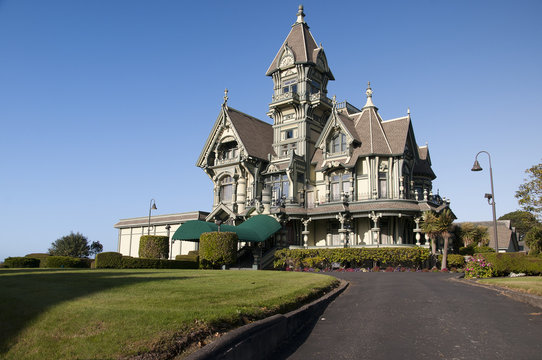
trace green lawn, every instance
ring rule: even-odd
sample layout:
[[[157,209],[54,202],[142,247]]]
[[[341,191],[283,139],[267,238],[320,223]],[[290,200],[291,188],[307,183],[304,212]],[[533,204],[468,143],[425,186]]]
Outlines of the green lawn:
[[[480,283],[498,286],[514,290],[518,290],[524,292],[536,295],[542,296],[542,277],[538,276],[532,276],[530,277],[504,278],[495,278],[479,280]]]
[[[332,277],[307,273],[256,271],[151,270],[91,270],[1,269],[0,277],[0,359],[79,359],[112,358],[160,349],[171,349],[172,344],[190,334],[209,334],[240,325],[244,322],[264,317],[273,313],[289,311],[303,301],[316,296],[315,288],[321,291],[337,281]]]

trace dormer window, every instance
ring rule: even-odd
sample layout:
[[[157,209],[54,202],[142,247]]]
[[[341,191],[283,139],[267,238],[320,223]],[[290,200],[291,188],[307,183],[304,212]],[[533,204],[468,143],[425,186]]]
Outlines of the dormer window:
[[[338,153],[345,152],[347,149],[346,135],[344,133],[340,132],[333,135],[333,136],[328,143],[328,152],[333,154],[334,153]]]
[[[282,91],[284,93],[289,93],[289,92],[293,93],[297,93],[297,83],[296,79],[289,79],[291,80],[286,80],[283,82]]]
[[[224,161],[225,160],[235,159],[237,157],[238,153],[237,143],[235,141],[231,141],[226,143],[221,144],[219,148],[218,155],[219,159]]]

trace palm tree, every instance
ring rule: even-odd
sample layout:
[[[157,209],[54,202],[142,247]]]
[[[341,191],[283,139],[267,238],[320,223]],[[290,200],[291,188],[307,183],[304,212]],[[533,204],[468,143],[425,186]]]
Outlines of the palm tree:
[[[447,266],[447,254],[448,250],[449,240],[451,233],[452,224],[455,219],[455,217],[452,212],[448,209],[444,209],[438,217],[436,223],[436,228],[444,239],[443,256],[441,265],[441,269],[445,269]]]
[[[431,241],[431,254],[435,256],[436,250],[436,238],[439,233],[440,235],[440,230],[437,225],[438,225],[438,218],[434,212],[428,211],[423,212],[423,221],[421,225],[421,230],[426,234],[427,234]]]

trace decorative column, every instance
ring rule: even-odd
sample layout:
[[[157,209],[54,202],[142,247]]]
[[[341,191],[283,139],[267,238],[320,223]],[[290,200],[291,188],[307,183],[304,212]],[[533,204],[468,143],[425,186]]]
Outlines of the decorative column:
[[[265,186],[264,184],[264,187],[262,191],[262,195],[263,213],[266,214],[270,214],[271,200],[271,190],[269,186]]]
[[[304,219],[300,221],[304,224],[304,230],[302,233],[303,237],[304,247],[307,248],[308,246],[308,236],[310,233],[308,230],[308,225],[311,221],[311,220],[310,216],[308,219]]]
[[[427,201],[428,199],[428,193],[426,188],[424,188],[423,193],[423,197],[424,201]]]
[[[377,245],[378,247],[380,243],[379,238],[380,227],[379,229],[378,225],[379,220],[382,216],[381,213],[376,214],[373,210],[370,215],[371,220],[374,222],[374,226],[371,230],[371,239],[372,243]]]
[[[419,222],[420,222],[422,218],[420,217],[415,217],[414,220],[416,224],[416,228],[414,230],[416,241],[416,245],[419,246],[421,245],[420,241],[421,235],[420,236],[421,230],[419,226]]]
[[[336,219],[340,221],[341,227],[338,231],[340,235],[341,246],[342,244],[345,248],[347,246],[346,239],[346,234],[348,231],[348,230],[344,228],[344,224],[347,219],[346,215],[343,215],[342,213],[338,213],[340,214],[336,215]]]
[[[246,181],[244,177],[240,177],[238,181],[237,191],[238,195],[237,194],[238,213],[241,213],[245,211],[246,205]]]
[[[400,199],[404,199],[404,178],[402,175],[400,178],[399,196]]]

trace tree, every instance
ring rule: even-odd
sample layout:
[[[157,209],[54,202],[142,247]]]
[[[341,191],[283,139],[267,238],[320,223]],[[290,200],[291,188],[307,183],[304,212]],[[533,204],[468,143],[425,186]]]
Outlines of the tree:
[[[88,239],[80,233],[75,233],[71,232],[70,234],[62,237],[53,242],[49,251],[50,255],[59,256],[84,257],[88,257],[90,254],[99,249],[99,251],[103,250],[103,246],[98,242],[92,242],[93,249],[88,243]]]
[[[103,245],[98,241],[93,241],[91,245],[90,244],[89,252],[91,255],[95,255],[103,251]]]
[[[542,250],[542,225],[536,225],[529,230],[525,236],[525,244],[529,247],[530,251],[529,250],[529,255],[534,255],[539,254]]]
[[[421,229],[423,233],[427,234],[431,241],[431,254],[434,255],[436,254],[436,238],[439,233],[437,226],[438,217],[434,213],[430,211],[425,211],[423,214],[423,221],[421,225]]]
[[[524,171],[528,174],[528,179],[524,179],[525,183],[520,185],[519,190],[516,192],[515,196],[523,210],[536,214],[539,219],[542,215],[542,162]]]
[[[508,213],[500,217],[499,220],[511,220],[511,226],[515,227],[518,241],[522,241],[529,230],[538,225],[541,225],[536,216],[529,212],[525,211],[518,210],[513,212]]]
[[[441,269],[447,268],[447,254],[448,250],[449,240],[451,233],[452,224],[455,219],[454,215],[452,213],[449,209],[444,209],[438,217],[437,228],[440,232],[444,239],[443,256],[442,260]]]
[[[482,245],[487,245],[489,242],[489,238],[488,229],[486,226],[478,225],[468,222],[462,224],[457,226],[455,233],[463,243],[463,246],[467,247],[471,245],[475,246]]]

